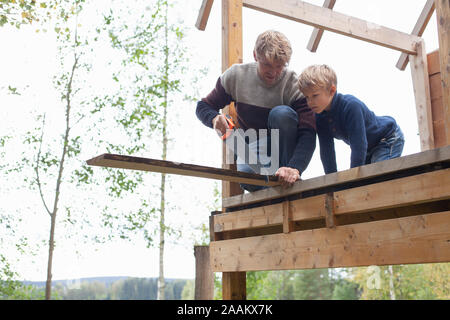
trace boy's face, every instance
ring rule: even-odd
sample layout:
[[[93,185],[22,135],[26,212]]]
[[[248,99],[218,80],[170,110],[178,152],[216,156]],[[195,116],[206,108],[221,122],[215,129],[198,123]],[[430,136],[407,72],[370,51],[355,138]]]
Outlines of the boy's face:
[[[334,95],[336,91],[336,87],[337,86],[333,85],[328,89],[320,87],[309,88],[303,92],[304,96],[306,97],[308,106],[310,107],[312,111],[318,114],[322,113],[324,110],[329,111],[331,106],[331,102]]]
[[[259,76],[266,85],[272,85],[277,82],[281,75],[287,63],[280,61],[270,61],[262,57],[257,56],[256,52],[254,52],[254,57],[257,64],[257,71]]]

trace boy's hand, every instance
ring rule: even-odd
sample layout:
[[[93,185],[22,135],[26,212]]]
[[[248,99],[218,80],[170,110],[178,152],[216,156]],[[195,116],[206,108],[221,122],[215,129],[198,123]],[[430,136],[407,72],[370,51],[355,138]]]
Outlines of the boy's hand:
[[[300,174],[299,170],[293,168],[287,167],[280,167],[275,174],[278,178],[281,183],[281,185],[286,188],[291,187],[294,183],[295,182],[300,179]]]
[[[228,124],[224,114],[220,114],[213,118],[212,122],[213,128],[219,136],[223,136],[228,128]]]

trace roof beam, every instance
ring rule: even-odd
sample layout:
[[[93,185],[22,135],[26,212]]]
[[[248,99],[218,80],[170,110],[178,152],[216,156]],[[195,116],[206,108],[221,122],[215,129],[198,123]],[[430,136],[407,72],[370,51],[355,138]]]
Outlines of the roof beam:
[[[212,0],[203,0],[199,13],[196,24],[197,29],[204,31],[206,27],[208,21],[212,6],[214,1]]]
[[[411,34],[418,36],[422,36],[423,33],[435,9],[435,5],[434,0],[427,0],[427,1],[415,25]],[[397,68],[404,71],[409,61],[408,54],[402,53],[396,65]]]
[[[316,52],[319,44],[321,40],[324,30],[319,28],[314,28],[314,29],[311,36],[307,46],[307,49],[312,52]],[[325,0],[324,4],[323,5],[324,8],[333,9],[334,6],[336,2],[336,0]]]
[[[419,41],[419,37],[405,33],[356,18],[298,0],[287,0],[274,2],[273,0],[244,0],[242,6],[270,14],[330,31],[361,40],[407,53],[415,55],[415,43]]]

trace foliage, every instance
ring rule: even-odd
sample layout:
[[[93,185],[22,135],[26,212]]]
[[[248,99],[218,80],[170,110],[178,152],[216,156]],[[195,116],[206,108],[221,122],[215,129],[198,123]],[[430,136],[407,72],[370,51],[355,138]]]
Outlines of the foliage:
[[[47,22],[56,19],[61,19],[65,21],[75,14],[76,8],[74,1],[66,0],[47,0],[43,1],[29,0],[0,0],[0,27],[10,25],[19,28],[24,25],[35,23],[43,25]]]
[[[440,264],[427,264],[405,265],[399,265],[393,266],[394,276],[393,282],[396,299],[400,300],[423,299],[449,299],[450,291],[450,263],[442,263]],[[367,268],[353,268],[351,272],[354,280],[362,289],[362,293],[361,298],[371,300],[390,300],[389,276],[388,267],[382,266],[376,268],[376,273]],[[379,275],[379,281],[376,287],[371,281],[374,275]]]

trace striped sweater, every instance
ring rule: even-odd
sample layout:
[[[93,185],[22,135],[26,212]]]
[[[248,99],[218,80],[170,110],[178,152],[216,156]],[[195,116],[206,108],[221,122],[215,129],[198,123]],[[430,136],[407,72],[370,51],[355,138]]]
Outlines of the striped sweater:
[[[260,78],[257,72],[257,63],[253,63],[235,64],[225,71],[219,78],[214,89],[204,98],[198,102],[196,112],[198,118],[207,126],[212,128],[212,119],[218,115],[220,110],[231,102],[235,103],[239,127],[245,130],[250,129],[267,129],[268,115],[272,108],[281,105],[287,105],[293,108],[298,114],[298,122],[297,145],[291,160],[287,166],[295,168],[301,172],[305,170],[310,161],[315,148],[315,117],[313,112],[307,107],[306,100],[298,89],[296,72],[285,69],[277,82],[270,86],[266,85]]]

